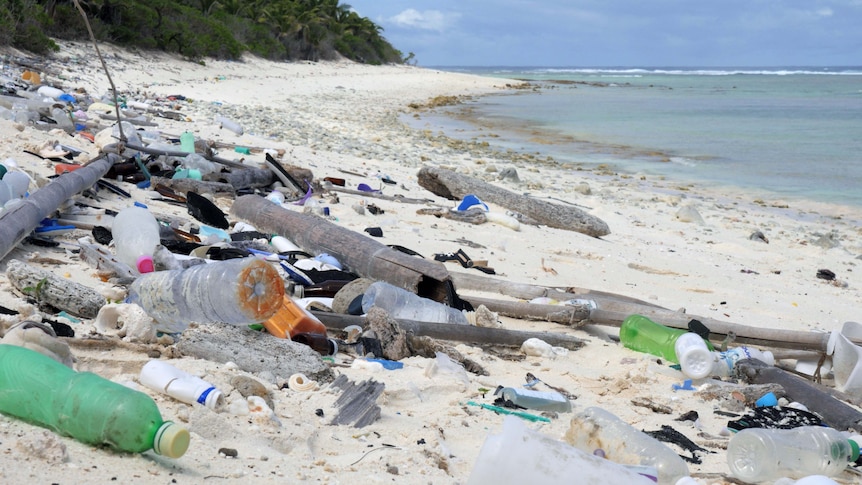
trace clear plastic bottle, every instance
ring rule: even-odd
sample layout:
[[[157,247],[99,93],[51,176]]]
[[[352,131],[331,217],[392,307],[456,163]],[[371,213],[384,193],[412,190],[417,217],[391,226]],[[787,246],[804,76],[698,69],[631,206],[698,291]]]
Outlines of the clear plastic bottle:
[[[607,459],[623,465],[640,465],[655,468],[658,473],[658,484],[675,484],[679,479],[689,476],[687,465],[677,453],[652,437],[633,427],[608,411],[597,407],[589,407],[580,413],[576,414],[571,421],[570,427],[565,436],[565,441],[587,453],[593,453],[600,449]]]
[[[112,233],[117,254],[119,260],[142,273],[148,273],[154,271],[153,256],[156,246],[160,244],[159,231],[159,224],[153,215],[146,209],[136,206],[132,206],[122,210],[113,218]]]
[[[675,363],[680,363],[676,350],[676,343],[680,336],[691,332],[681,329],[671,328],[654,322],[648,318],[640,315],[631,315],[624,320],[620,329],[620,340],[626,348],[658,356]],[[711,344],[705,341],[704,342],[708,350],[713,350]]]
[[[816,426],[804,426],[791,429],[771,429],[753,428],[740,431],[732,437],[728,445],[727,454],[728,465],[733,476],[748,482],[758,482],[786,477],[797,478],[815,474],[827,476],[836,476],[842,473],[847,466],[859,457],[859,445],[841,432],[831,428]]]
[[[469,324],[463,312],[436,301],[421,297],[411,292],[383,281],[377,281],[370,285],[365,292],[362,299],[362,312],[367,312],[371,307],[376,306],[387,311],[392,318],[428,322],[463,324]]]
[[[202,323],[220,322],[237,325],[245,325],[262,322],[274,315],[281,305],[284,294],[284,282],[276,270],[268,263],[254,257],[248,257],[214,262],[195,266],[186,269],[154,272],[143,275],[134,281],[130,288],[127,302],[139,304],[157,323],[157,329],[163,332],[174,333],[183,331],[191,321]]]
[[[37,352],[21,347],[0,344],[0,412],[49,429],[92,445],[107,445],[124,452],[139,453],[152,449],[155,453],[174,458],[182,456],[188,448],[190,436],[185,428],[170,421],[164,421],[156,405],[149,396],[91,373],[77,372],[54,360]]]
[[[501,395],[502,398],[524,408],[540,411],[571,412],[571,402],[564,396],[557,392],[547,392],[508,387],[497,389],[494,395]]]
[[[139,380],[141,384],[153,390],[167,395],[187,404],[201,404],[212,410],[223,404],[224,400],[222,393],[208,382],[196,376],[187,373],[161,360],[152,360],[144,365],[140,373]]]
[[[769,351],[763,351],[753,348],[744,346],[730,349],[725,352],[713,352],[714,359],[714,363],[711,375],[719,377],[727,377],[732,373],[736,363],[740,360],[751,358],[759,360],[764,363],[771,366],[775,363],[774,355]]]

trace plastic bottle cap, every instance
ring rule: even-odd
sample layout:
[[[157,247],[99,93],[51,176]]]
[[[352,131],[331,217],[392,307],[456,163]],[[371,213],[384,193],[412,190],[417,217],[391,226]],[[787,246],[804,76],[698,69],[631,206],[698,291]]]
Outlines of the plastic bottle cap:
[[[711,372],[713,368],[713,357],[702,337],[694,333],[687,333],[679,336],[675,344],[675,351],[682,370],[685,375],[694,379],[701,379],[707,377]]]
[[[170,421],[166,421],[157,431],[154,440],[153,447],[153,451],[158,454],[171,458],[179,458],[187,451],[190,440],[190,434],[184,427]]]
[[[152,256],[144,255],[139,257],[136,263],[137,268],[140,273],[147,273],[154,272],[154,264]]]
[[[851,462],[855,462],[859,458],[860,454],[860,448],[859,444],[857,440],[860,437],[857,435],[848,440],[850,444],[852,452],[851,457]]]

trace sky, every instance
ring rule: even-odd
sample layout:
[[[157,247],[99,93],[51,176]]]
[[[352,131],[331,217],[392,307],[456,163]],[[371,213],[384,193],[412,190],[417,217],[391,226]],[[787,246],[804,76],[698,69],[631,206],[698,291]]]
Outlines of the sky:
[[[383,28],[382,35],[406,56],[411,52],[419,66],[563,66],[576,67],[611,66],[676,67],[825,66],[862,66],[862,0],[462,0],[343,0],[360,15],[369,18]]]

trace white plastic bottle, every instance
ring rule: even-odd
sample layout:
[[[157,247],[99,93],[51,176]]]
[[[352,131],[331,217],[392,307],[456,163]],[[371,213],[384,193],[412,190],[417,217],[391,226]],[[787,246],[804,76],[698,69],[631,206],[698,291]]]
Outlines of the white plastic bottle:
[[[591,454],[600,449],[607,459],[623,465],[638,465],[655,468],[658,474],[658,484],[672,485],[682,478],[689,476],[687,465],[677,453],[659,441],[626,423],[615,415],[601,408],[590,407],[575,415],[565,436],[565,440],[577,448]]]
[[[859,458],[859,444],[833,428],[817,426],[804,426],[791,429],[769,429],[753,428],[740,431],[732,437],[728,445],[727,454],[728,465],[733,476],[747,482],[758,482],[778,479],[784,477],[798,478],[813,475],[836,476],[842,473],[848,464]]]
[[[501,395],[502,398],[524,408],[533,410],[542,411],[571,412],[571,402],[564,396],[557,392],[547,392],[509,387],[497,389],[494,395]]]
[[[154,271],[153,256],[156,246],[160,244],[159,231],[159,225],[154,216],[146,209],[137,206],[133,206],[121,210],[114,218],[112,228],[113,237],[118,259],[141,273],[148,273]]]
[[[770,366],[774,365],[775,359],[771,351],[763,351],[753,348],[744,346],[730,349],[725,352],[713,352],[714,360],[715,360],[711,375],[719,377],[727,377],[732,373],[736,363],[740,360],[751,358],[759,360]]]
[[[222,393],[207,381],[187,373],[161,360],[152,360],[143,366],[139,378],[141,384],[155,391],[166,394],[182,402],[189,404],[201,404],[212,410],[223,404],[224,400]]]
[[[377,281],[370,285],[365,292],[362,299],[362,312],[367,312],[371,307],[376,306],[387,311],[392,318],[418,321],[443,323],[468,324],[466,317],[461,311],[430,299],[423,298],[411,292],[383,281]]]
[[[284,282],[274,267],[262,260],[252,257],[247,257],[196,265],[186,269],[154,272],[140,276],[131,285],[127,302],[138,304],[155,320],[159,331],[170,333],[182,332],[191,322],[206,323],[219,322],[237,325],[246,325],[265,321],[274,315],[280,308],[284,294]]]

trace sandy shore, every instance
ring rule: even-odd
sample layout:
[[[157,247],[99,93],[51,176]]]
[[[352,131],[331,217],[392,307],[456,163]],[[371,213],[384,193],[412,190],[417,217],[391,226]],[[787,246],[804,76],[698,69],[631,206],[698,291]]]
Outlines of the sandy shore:
[[[500,279],[537,285],[587,288],[628,296],[693,315],[765,328],[829,332],[858,317],[862,301],[857,266],[862,249],[862,210],[773,200],[759,194],[733,193],[632,174],[564,168],[407,129],[397,118],[423,114],[408,107],[438,96],[473,96],[507,92],[509,81],[401,66],[372,67],[345,63],[275,63],[249,58],[241,62],[208,61],[202,66],[159,54],[134,53],[102,47],[116,87],[131,99],[170,107],[185,114],[187,122],[154,118],[163,134],[191,131],[199,138],[286,151],[285,162],[312,169],[316,178],[343,177],[350,188],[365,182],[388,195],[430,199],[447,207],[456,205],[419,187],[416,174],[421,166],[447,167],[538,198],[576,205],[607,222],[612,233],[599,239],[571,231],[524,225],[517,231],[495,224],[473,225],[416,213],[420,206],[341,193],[337,205],[325,199],[335,224],[361,232],[372,225],[383,229],[382,243],[402,245],[426,256],[463,250],[474,260],[487,260]],[[684,377],[612,341],[617,329],[598,325],[574,329],[557,324],[500,317],[506,329],[555,331],[586,339],[584,348],[553,359],[540,357],[506,360],[464,344],[456,349],[487,368],[489,376],[468,375],[466,383],[456,376],[426,372],[433,360],[417,357],[406,359],[402,370],[377,372],[341,366],[333,370],[357,381],[372,378],[385,383],[380,420],[363,429],[328,425],[337,392],[327,388],[307,394],[279,388],[265,376],[252,376],[270,385],[276,419],[262,420],[228,410],[217,413],[150,392],[165,417],[185,424],[193,434],[189,452],[175,461],[152,454],[130,455],[94,448],[6,417],[0,417],[0,478],[5,483],[287,483],[302,481],[329,483],[467,483],[485,437],[500,430],[503,417],[465,404],[469,400],[491,403],[478,389],[521,385],[527,372],[576,395],[574,410],[602,406],[639,428],[654,430],[667,423],[714,453],[702,453],[702,463],[688,466],[701,483],[720,483],[727,470],[722,441],[698,436],[718,436],[729,419],[713,413],[718,404],[691,392],[671,390]],[[53,174],[53,163],[24,153],[52,140],[97,154],[91,142],[56,131],[42,131],[0,119],[0,160],[11,158],[36,178]],[[90,46],[64,44],[42,78],[70,92],[80,87],[96,99],[107,91],[108,83]],[[129,349],[96,350],[73,347],[79,370],[92,370],[119,382],[134,382],[148,355]],[[25,260],[109,293],[90,267],[65,251],[21,245],[1,262],[4,272],[10,259]],[[232,376],[247,373],[233,366],[185,357],[171,363],[214,382],[232,402],[243,399],[230,384]],[[0,277],[0,304],[21,311],[33,310],[5,279]],[[150,200],[150,194],[125,184],[135,200],[146,202],[154,211],[189,218],[184,209]],[[549,422],[528,425],[554,438],[563,438],[571,416],[563,414]],[[633,398],[645,398],[672,408],[672,414],[661,414],[631,404]],[[213,122],[217,114],[241,122],[246,132],[240,137]],[[99,204],[112,210],[127,206],[130,201],[107,195]],[[372,203],[385,211],[380,215],[358,214],[351,206]],[[683,207],[695,208],[703,222],[688,222],[678,215]],[[692,409],[700,414],[697,425],[672,420]],[[499,172],[515,168],[520,182],[498,180]],[[819,269],[834,271],[837,283],[816,278]],[[73,324],[80,335],[92,331],[91,320]],[[76,231],[61,238],[72,243],[87,231]],[[262,165],[262,155],[249,155],[246,163]],[[215,199],[227,213],[233,199]],[[236,458],[219,453],[220,448],[236,449]],[[467,271],[454,263],[445,263],[450,272]],[[165,102],[166,96],[184,96],[186,101]],[[769,242],[749,239],[760,230]],[[381,184],[382,176],[398,182],[394,185]],[[492,213],[507,209],[491,205]]]

